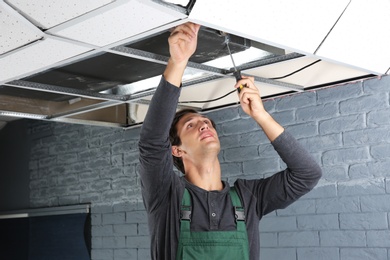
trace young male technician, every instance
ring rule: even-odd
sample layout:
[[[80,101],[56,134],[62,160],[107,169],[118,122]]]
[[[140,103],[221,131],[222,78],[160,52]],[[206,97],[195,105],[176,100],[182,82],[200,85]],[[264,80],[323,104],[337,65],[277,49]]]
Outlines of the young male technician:
[[[232,190],[227,182],[221,181],[221,169],[218,157],[220,143],[213,123],[208,118],[193,111],[181,114],[174,121],[183,73],[189,59],[196,49],[199,25],[187,23],[175,28],[168,39],[171,56],[159,85],[154,95],[142,127],[139,144],[140,154],[140,173],[143,197],[148,217],[151,242],[151,259],[259,259],[259,220],[266,214],[276,209],[284,208],[312,189],[321,177],[321,169],[296,140],[265,111],[258,90],[255,86],[252,78],[245,77],[234,86],[246,85],[239,94],[242,109],[256,121],[263,130],[288,168],[265,179],[251,180],[237,179]],[[179,177],[173,170],[173,157],[176,165],[180,164],[185,176]]]

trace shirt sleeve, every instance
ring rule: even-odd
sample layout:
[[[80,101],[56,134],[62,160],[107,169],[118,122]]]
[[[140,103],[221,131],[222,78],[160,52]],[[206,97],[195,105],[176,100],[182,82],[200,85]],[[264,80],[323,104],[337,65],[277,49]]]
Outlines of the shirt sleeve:
[[[286,130],[271,143],[281,158],[286,163],[287,168],[267,178],[255,180],[238,180],[246,190],[241,191],[250,196],[254,196],[256,201],[257,211],[259,218],[277,209],[281,209],[286,207],[314,188],[318,182],[322,175],[322,171],[318,164],[302,145],[288,132]]]
[[[169,138],[169,130],[175,114],[180,93],[180,89],[172,85],[162,77],[160,83],[153,96],[142,126],[140,134],[139,147],[140,159],[140,170],[141,188],[145,206],[147,211],[150,212],[160,206],[167,194],[172,184],[173,179],[176,175],[173,170],[173,163],[171,151],[171,146]]]

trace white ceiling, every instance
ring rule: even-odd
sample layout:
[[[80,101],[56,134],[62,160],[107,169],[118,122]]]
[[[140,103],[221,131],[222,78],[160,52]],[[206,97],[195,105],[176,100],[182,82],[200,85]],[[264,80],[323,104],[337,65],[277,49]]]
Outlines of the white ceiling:
[[[144,91],[139,84],[129,84],[126,98],[113,98],[100,93],[91,96],[89,92],[75,91],[59,87],[30,84],[24,78],[104,53],[132,57],[136,55],[121,47],[127,44],[153,36],[185,22],[192,21],[207,27],[283,50],[285,55],[300,54],[295,58],[272,62],[242,70],[243,74],[255,76],[263,98],[327,85],[371,75],[383,75],[390,72],[390,36],[388,32],[390,23],[390,0],[378,0],[374,3],[362,0],[293,1],[257,0],[241,0],[239,9],[235,0],[214,1],[197,0],[191,10],[184,7],[190,1],[128,0],[71,0],[63,1],[35,0],[2,0],[0,6],[0,84],[6,87],[65,94],[76,98],[61,104],[50,101],[40,102],[25,96],[15,97],[0,94],[0,115],[5,121],[25,117],[76,123],[128,127],[132,125],[119,117],[132,118],[134,123],[141,123],[153,91],[137,98],[140,91]],[[180,101],[208,100],[223,96],[231,90],[235,80],[231,73],[216,72],[201,64],[196,64],[186,72],[192,74],[197,71],[219,77],[183,88]],[[215,102],[181,104],[201,109],[211,109],[237,103],[237,95],[230,95]],[[142,54],[140,58],[163,64],[167,61],[163,58]],[[271,80],[286,75],[318,60],[322,60],[299,72],[279,80]],[[129,104],[124,116],[118,112],[123,104]],[[231,71],[232,65],[229,59],[224,69]],[[115,119],[109,119],[112,113],[116,113]],[[234,54],[237,61],[240,54]],[[154,82],[150,89],[157,87]]]

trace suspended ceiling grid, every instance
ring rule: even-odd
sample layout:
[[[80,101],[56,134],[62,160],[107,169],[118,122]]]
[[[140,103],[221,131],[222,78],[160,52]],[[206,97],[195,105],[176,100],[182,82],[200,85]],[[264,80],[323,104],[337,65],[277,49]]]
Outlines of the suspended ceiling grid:
[[[231,18],[237,17],[235,1],[209,1],[197,0],[192,9],[160,1],[122,0],[113,1],[103,0],[80,1],[70,0],[65,2],[0,0],[1,43],[0,48],[0,67],[5,69],[0,70],[0,112],[2,123],[19,118],[31,118],[83,124],[93,124],[126,128],[142,123],[151,97],[163,71],[169,55],[166,39],[171,28],[187,21],[193,21],[202,25],[199,37],[198,50],[190,61],[184,77],[179,107],[193,107],[201,111],[237,104],[238,98],[234,92],[217,101],[200,103],[190,101],[209,101],[232,92],[234,81],[232,64],[225,45],[228,41],[236,62],[243,74],[254,76],[263,97],[279,95],[373,76],[385,74],[390,66],[389,36],[383,33],[376,36],[377,41],[369,45],[369,37],[363,37],[357,32],[345,38],[344,32],[354,27],[351,21],[357,14],[365,27],[380,30],[390,18],[384,15],[389,8],[388,2],[382,1],[383,8],[373,10],[374,17],[360,17],[360,12],[374,9],[360,0],[344,1],[302,1],[296,2],[262,1],[261,7],[257,1],[245,1],[250,6],[259,6],[263,15],[254,15],[255,8],[246,9],[246,19]],[[361,42],[362,46],[371,46],[370,51],[360,52],[357,42]],[[345,42],[358,35],[360,40],[346,46]],[[362,62],[368,57],[370,62]]]

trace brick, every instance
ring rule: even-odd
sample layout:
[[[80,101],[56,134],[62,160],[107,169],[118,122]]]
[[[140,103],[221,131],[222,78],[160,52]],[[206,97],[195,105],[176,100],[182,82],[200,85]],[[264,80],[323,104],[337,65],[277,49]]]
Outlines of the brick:
[[[113,225],[113,231],[115,235],[132,236],[136,236],[137,234],[137,225],[135,224],[120,224],[118,225]]]
[[[318,186],[315,186],[313,190],[301,197],[307,199],[318,198],[322,198],[333,197],[337,196],[337,188],[335,183],[329,182],[322,180],[320,180],[317,185]]]
[[[341,85],[332,87],[330,87],[317,91],[317,103],[321,104],[326,103],[337,101],[340,101],[360,96],[362,93],[362,84],[361,82],[357,82],[357,83]]]
[[[113,211],[116,212],[122,212],[133,211],[137,209],[137,202],[135,201],[116,201],[114,202],[113,203]]]
[[[385,192],[385,188],[384,179],[358,179],[356,180],[352,180],[338,183],[338,194],[341,196],[364,195],[371,194],[384,194]]]
[[[342,135],[339,133],[335,133],[337,134],[321,135],[299,139],[299,141],[305,148],[307,150],[310,152],[317,152],[321,151],[321,152],[330,148],[342,147]]]
[[[346,131],[358,129],[363,129],[365,126],[365,120],[364,115],[358,114],[356,115],[340,116],[335,118],[324,120],[319,122],[319,133],[322,135],[344,132]]]
[[[260,232],[271,232],[292,231],[297,231],[297,227],[296,218],[295,216],[288,216],[278,217],[272,216],[268,216],[261,219],[260,224]]]
[[[247,119],[243,119],[222,123],[220,126],[221,131],[219,131],[219,134],[228,135],[246,133],[259,130],[259,126],[258,125],[253,119],[249,118]]]
[[[106,236],[113,236],[114,232],[113,231],[113,225],[93,225],[92,228],[92,235],[93,237],[97,236],[101,237]]]
[[[319,246],[319,236],[318,232],[314,231],[301,231],[299,232],[280,232],[278,235],[279,246],[284,247],[299,247],[306,246],[304,247],[311,246]]]
[[[303,124],[296,124],[288,126],[286,128],[294,137],[298,139],[298,138],[314,136],[318,134],[318,127],[317,123],[313,122],[314,123],[307,123],[307,122]]]
[[[225,150],[224,151],[224,160],[227,162],[239,162],[251,160],[258,158],[258,146],[251,146],[249,147],[245,147],[233,148]]]
[[[297,108],[295,113],[297,122],[301,122],[315,121],[319,120],[333,118],[337,116],[339,116],[338,107],[336,103],[327,103],[325,104],[321,104],[313,106],[301,108]]]
[[[325,166],[321,167],[323,175],[322,174],[322,178],[323,180],[332,181],[347,180],[349,179],[348,170],[348,166],[346,165],[333,165],[331,166]]]
[[[387,250],[384,248],[341,248],[340,251],[340,259],[343,260],[372,260],[387,259]]]
[[[375,177],[386,177],[390,176],[390,172],[387,170],[390,169],[390,161],[384,160],[386,161],[368,162],[367,165],[369,170],[371,174]]]
[[[104,180],[97,180],[91,183],[89,188],[90,188],[91,191],[100,191],[107,190],[111,189],[111,181],[110,179],[106,179]]]
[[[89,203],[94,202],[92,203],[101,202],[101,194],[97,192],[90,192],[86,194],[80,194],[80,203]]]
[[[294,104],[294,108],[305,107],[314,105],[316,102],[316,94],[317,93],[308,91],[306,92],[298,93],[285,96],[281,97],[282,98],[275,99],[276,103],[275,106],[277,111],[290,110],[291,110],[292,104],[291,106],[292,102]]]
[[[140,248],[136,251],[138,251],[138,259],[151,259],[151,256],[150,249],[146,249]]]
[[[352,230],[362,230],[381,229],[388,228],[387,214],[385,213],[358,213],[360,214],[353,213],[355,214],[347,213],[341,213],[340,216],[340,227],[341,229]]]
[[[356,164],[350,166],[348,174],[349,175],[351,179],[355,179],[370,178],[374,177],[371,173],[371,172],[367,164]]]
[[[116,178],[116,179],[112,181],[112,188],[113,190],[122,189],[133,187],[137,185],[137,179],[133,177],[122,177],[120,178]]]
[[[104,225],[111,224],[120,224],[125,223],[125,220],[126,216],[124,212],[119,212],[121,213],[107,213],[102,215],[102,222]]]
[[[277,158],[272,158],[274,159],[259,159],[248,161],[243,162],[243,173],[246,175],[254,174],[275,173],[278,171],[279,167],[279,162]]]
[[[247,133],[243,133],[239,135],[239,146],[247,146],[257,144],[261,145],[264,144],[269,144],[270,142],[263,131],[259,129],[259,130]]]
[[[276,121],[280,124],[284,126],[285,126],[296,123],[294,122],[295,118],[294,111],[290,110],[286,110],[288,111],[275,112],[270,115],[276,120],[274,121]]]
[[[363,88],[364,92],[369,93],[387,93],[389,92],[389,88],[388,87],[390,83],[390,77],[388,76],[378,76],[378,77],[366,80],[363,81]]]
[[[261,248],[260,251],[260,259],[263,260],[272,260],[276,259],[291,260],[297,260],[296,255],[296,250],[293,248]]]
[[[300,199],[302,200],[295,201],[295,202],[284,209],[277,210],[277,215],[280,216],[292,216],[315,213],[315,200],[311,199]]]
[[[150,240],[149,236],[139,236],[135,237],[127,237],[126,242],[126,247],[129,248],[150,248]]]
[[[260,241],[261,247],[277,247],[278,245],[278,233],[272,233],[264,232],[260,232]]]
[[[349,196],[347,197],[325,198],[319,199],[316,200],[317,204],[316,205],[316,210],[317,214],[337,213],[360,212],[360,202],[358,197]]]
[[[381,110],[373,111],[369,111],[367,114],[367,125],[376,127],[377,126],[389,126],[390,122],[390,115],[388,109],[383,109]]]
[[[370,129],[365,129],[352,131],[348,131],[343,133],[344,144],[347,145],[355,145],[376,144],[381,143],[386,141],[390,139],[389,129],[385,128],[368,128]]]
[[[360,200],[361,200],[361,208],[363,212],[390,212],[390,202],[389,204],[390,198],[390,194],[383,194],[385,195],[380,195],[362,196]]]
[[[125,190],[108,190],[103,192],[102,193],[102,200],[105,201],[116,201],[124,199],[127,199]]]
[[[388,158],[388,154],[390,154],[390,146],[387,144],[382,144],[380,145],[376,145],[371,147],[371,154],[374,159],[384,159]]]
[[[113,237],[109,236],[110,237],[104,237],[102,238],[103,244],[103,248],[108,248],[112,249],[121,248],[126,248],[126,238],[123,236],[117,236]]]
[[[341,164],[358,162],[367,161],[370,157],[369,150],[365,147],[353,147],[351,148],[346,148],[335,150],[330,150],[323,153],[322,157],[322,161],[324,165],[330,165]]]
[[[113,258],[113,250],[111,249],[92,249],[91,252],[91,258],[94,260],[112,260]]]
[[[140,223],[139,225],[138,223],[138,235],[143,236],[148,236],[150,234],[149,229],[149,225],[144,223]]]
[[[73,195],[69,196],[60,196],[58,199],[59,206],[60,205],[74,205],[79,203],[79,195]]]
[[[209,112],[205,114],[208,118],[212,119],[215,123],[215,124],[219,124],[224,122],[239,119],[239,114],[237,106],[236,108],[232,108],[219,110],[215,111]]]
[[[128,164],[138,163],[139,161],[139,152],[137,151],[134,151],[130,152],[125,152],[123,156],[124,165],[130,165]]]
[[[240,139],[240,135],[231,135],[227,136],[219,136],[220,143],[222,148],[224,149],[228,148],[232,148],[241,146]]]
[[[304,248],[298,248],[297,251],[297,255],[299,260],[340,260],[339,252],[339,248],[328,248],[310,247],[306,248],[302,247]]]
[[[338,214],[327,214],[323,215],[313,215],[297,216],[297,223],[298,229],[303,230],[334,230],[339,229],[339,219]]]
[[[114,260],[123,260],[136,259],[140,259],[136,257],[138,257],[138,253],[136,249],[115,249],[114,252]]]
[[[147,216],[146,211],[134,211],[132,212],[127,212],[126,215],[126,223],[147,223]]]
[[[326,247],[362,247],[366,246],[366,235],[365,231],[339,231],[335,230],[333,231],[320,231],[320,245]]]
[[[367,246],[372,247],[381,247],[390,248],[390,232],[387,228],[386,230],[375,230],[367,231]]]
[[[370,111],[373,111],[385,108],[385,106],[386,108],[388,103],[387,96],[380,93],[375,94],[371,95],[366,95],[340,102],[340,113],[343,114],[353,114]]]
[[[386,179],[386,192],[389,193],[390,193],[390,179]]]
[[[236,176],[243,173],[242,172],[242,168],[240,163],[221,163],[221,170],[222,176],[228,177],[229,176]]]

